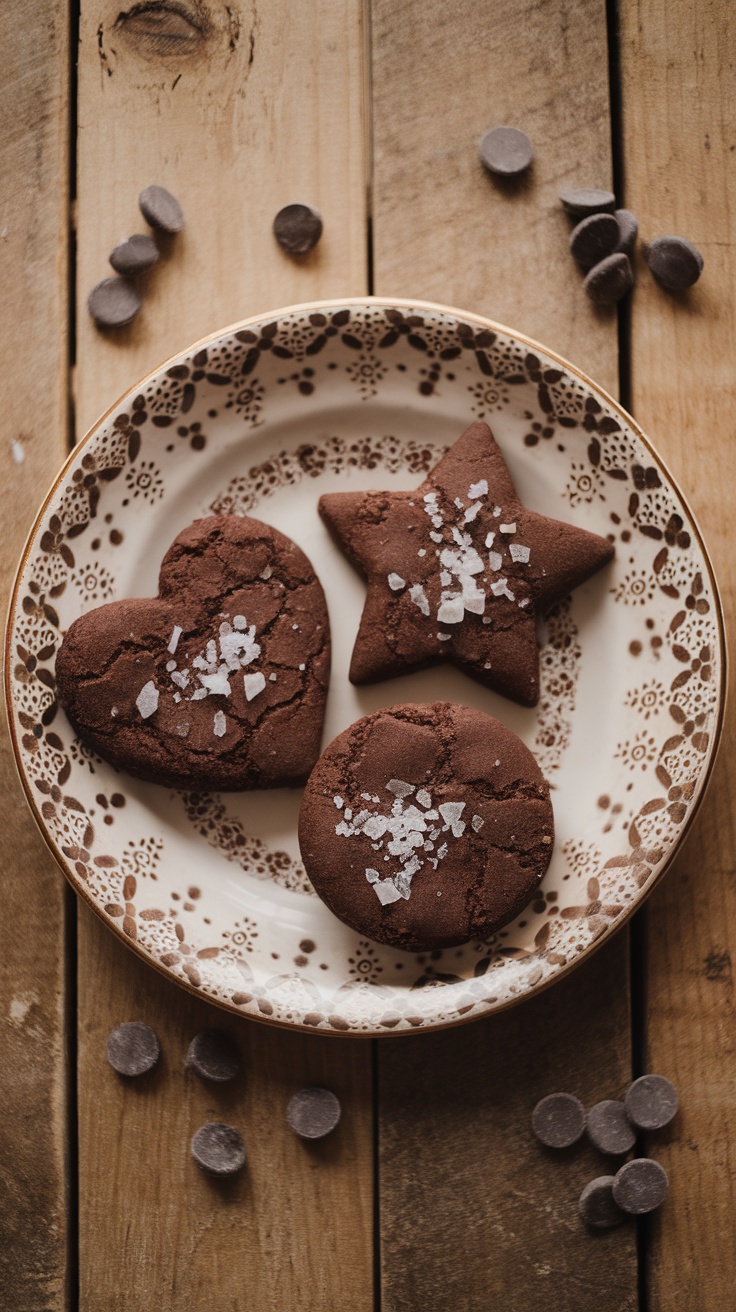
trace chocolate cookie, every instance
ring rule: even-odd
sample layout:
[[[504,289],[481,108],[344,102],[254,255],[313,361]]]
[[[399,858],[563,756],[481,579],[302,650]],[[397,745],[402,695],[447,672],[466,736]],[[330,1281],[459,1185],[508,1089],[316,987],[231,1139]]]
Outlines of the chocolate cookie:
[[[529,901],[550,863],[554,831],[549,788],[531,753],[514,733],[494,718],[466,707],[441,702],[385,708],[356,722],[331,743],[312,772],[304,794],[299,823],[299,842],[304,863],[316,892],[341,920],[373,940],[412,951],[426,951],[488,936],[516,916]]]
[[[492,689],[524,705],[535,705],[539,695],[539,666],[535,620],[613,557],[613,545],[600,536],[530,511],[521,504],[500,451],[487,424],[478,422],[469,427],[416,491],[335,493],[322,496],[318,510],[347,556],[368,581],[368,592],[350,667],[350,680],[356,684],[370,683],[447,660]]]
[[[198,520],[178,535],[162,561],[157,599],[115,601],[85,614],[71,625],[58,652],[56,671],[59,697],[78,735],[108,761],[144,779],[178,788],[233,790],[267,788],[303,783],[319,754],[330,663],[329,622],[322,588],[307,557],[293,542],[272,527],[250,518],[222,516]]]

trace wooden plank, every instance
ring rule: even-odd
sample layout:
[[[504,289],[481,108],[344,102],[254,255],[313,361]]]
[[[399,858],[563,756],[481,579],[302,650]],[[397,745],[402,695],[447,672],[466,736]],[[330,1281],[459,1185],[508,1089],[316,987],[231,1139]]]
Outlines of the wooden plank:
[[[480,313],[539,339],[579,366],[615,395],[619,386],[613,312],[597,313],[581,292],[580,275],[567,249],[570,227],[557,194],[566,185],[611,187],[611,167],[605,6],[602,0],[576,5],[573,19],[563,1],[480,4],[465,0],[443,5],[440,0],[373,0],[374,199],[375,291],[391,295],[432,299]],[[498,124],[516,125],[531,137],[536,154],[529,176],[518,182],[495,183],[478,160],[476,144],[485,131]]]
[[[440,2],[373,0],[375,291],[432,298],[489,315],[536,336],[578,363],[612,391],[617,391],[616,315],[598,316],[588,304],[566,249],[569,226],[560,211],[556,192],[567,183],[609,186],[611,173],[605,13],[603,4],[578,6],[571,24],[564,4]],[[606,1262],[577,1219],[577,1198],[584,1182],[601,1171],[601,1161],[584,1149],[561,1162],[543,1153],[529,1131],[530,1110],[542,1094],[566,1087],[588,1101],[623,1093],[631,1071],[626,933],[567,980],[518,1009],[461,1030],[379,1047],[380,1203],[383,1308],[388,1312],[453,1308],[455,1312],[479,1312],[502,1306],[533,1311],[549,1307],[624,1312],[638,1305],[633,1229],[623,1228],[606,1236]],[[483,130],[500,122],[527,130],[537,149],[530,184],[499,189],[484,173],[475,150]]]
[[[3,76],[0,91],[0,172],[4,180],[0,234],[0,276],[4,292],[0,329],[4,366],[1,379],[4,475],[0,483],[0,520],[3,526],[1,568],[2,592],[6,596],[40,497],[65,455],[67,428],[68,72],[68,4],[30,0],[22,6],[5,4],[0,11],[0,47],[3,52]],[[48,854],[22,796],[10,748],[3,701],[0,758],[0,791],[3,814],[0,855],[4,873],[2,917],[0,921],[0,1038],[3,1054],[0,1081],[3,1115],[0,1131],[0,1305],[28,1309],[63,1309],[67,1304],[65,968],[65,890],[62,877]]]
[[[119,4],[101,0],[83,11],[80,50],[78,411],[81,431],[123,388],[174,350],[228,322],[278,305],[366,290],[362,13],[357,0],[337,6],[328,2],[226,5],[192,6],[189,29],[177,7],[157,6],[158,18],[144,18],[136,5],[121,22]],[[359,1312],[372,1306],[372,1122],[370,1045],[291,1035],[231,1019],[190,998],[126,953],[85,908],[79,911],[80,1292],[84,1309],[170,1310],[247,1306],[257,1312],[324,1308],[331,1301]],[[182,201],[188,226],[152,277],[143,312],[131,328],[110,340],[93,331],[83,307],[87,291],[105,272],[107,254],[117,239],[140,228],[136,196],[152,181],[168,186]],[[152,1021],[166,1053],[161,1073],[146,1090],[123,1089],[104,1066],[104,1036],[115,1023],[135,1016]],[[202,1025],[222,1024],[236,1032],[247,1061],[247,1076],[236,1089],[216,1095],[181,1070],[187,1043]],[[223,1118],[242,1128],[249,1152],[248,1173],[230,1189],[218,1190],[196,1170],[188,1156],[191,1133],[204,1120]],[[316,1152],[307,1151],[286,1127],[283,1112],[289,1092],[314,1080],[334,1088],[343,1103],[342,1127]],[[297,263],[282,255],[270,232],[275,210],[294,199],[312,203],[324,213],[325,235],[315,254]]]
[[[136,378],[201,336],[247,316],[297,302],[356,293],[366,288],[365,165],[362,73],[364,49],[360,0],[335,5],[323,0],[296,6],[284,0],[264,6],[249,0],[236,8],[220,2],[186,6],[187,19],[171,4],[147,19],[137,4],[122,9],[117,0],[98,0],[83,10],[80,37],[78,276],[78,434],[82,433]],[[85,308],[88,292],[110,272],[107,255],[117,242],[145,227],[136,203],[141,189],[153,182],[167,187],[180,199],[188,226],[164,251],[163,258],[150,277],[144,310],[128,329],[105,338],[96,331]],[[324,215],[324,236],[312,255],[295,260],[280,251],[270,229],[277,209],[296,200],[315,206]]]
[[[732,367],[736,352],[736,216],[733,193],[736,111],[733,68],[736,57],[736,15],[731,5],[710,1],[694,7],[683,1],[640,0],[621,9],[621,55],[627,204],[638,213],[643,238],[674,232],[694,241],[705,257],[703,280],[685,296],[667,296],[640,264],[632,317],[632,400],[634,412],[673,470],[699,519],[713,558],[733,644],[736,599],[732,491],[736,477],[736,451],[731,436],[736,420]],[[653,1227],[648,1282],[651,1312],[678,1308],[712,1312],[732,1302],[734,1250],[727,1223],[736,1203],[732,1156],[736,1133],[736,1075],[732,959],[736,938],[735,837],[733,807],[736,766],[736,726],[729,716],[709,794],[680,859],[648,903],[645,925],[645,1067],[668,1074],[679,1087],[682,1110],[671,1131],[651,1146],[670,1174],[672,1196]]]

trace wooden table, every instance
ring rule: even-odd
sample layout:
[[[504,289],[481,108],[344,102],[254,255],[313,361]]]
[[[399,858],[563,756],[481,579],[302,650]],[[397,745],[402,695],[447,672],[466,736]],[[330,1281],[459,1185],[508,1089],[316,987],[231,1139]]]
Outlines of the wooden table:
[[[735,472],[736,256],[736,9],[725,0],[576,0],[188,0],[122,8],[119,0],[65,0],[10,0],[0,8],[2,212],[3,579],[9,584],[28,526],[68,446],[130,383],[168,355],[223,324],[291,302],[372,292],[437,300],[487,314],[551,345],[621,397],[652,437],[690,498],[714,556],[729,620],[736,595],[736,562],[729,534]],[[0,971],[2,1126],[0,1133],[0,1304],[2,1309],[175,1310],[462,1312],[561,1310],[718,1312],[732,1305],[736,1066],[731,946],[736,938],[733,721],[729,721],[708,797],[678,861],[631,927],[560,984],[517,1009],[458,1030],[397,1041],[365,1042],[293,1035],[227,1017],[247,1055],[248,1080],[225,1098],[225,1115],[247,1128],[250,1171],[230,1189],[217,1190],[190,1165],[185,1147],[194,1128],[224,1109],[181,1071],[189,1036],[221,1015],[178,990],[125,950],[63,884],[27,812],[4,738]],[[632,1073],[655,1069],[676,1080],[683,1111],[656,1148],[672,1179],[669,1203],[652,1222],[590,1238],[577,1221],[575,1197],[601,1161],[584,1151],[561,1163],[542,1154],[528,1132],[529,1107],[546,1090],[571,1087],[589,1102],[624,1089]],[[618,314],[593,312],[566,251],[568,226],[555,197],[561,185],[611,185],[648,235],[676,232],[694,241],[706,257],[703,281],[685,297],[663,294],[637,256],[637,289]],[[95,332],[84,305],[114,243],[139,227],[136,195],[149,182],[164,182],[182,199],[189,225],[153,284],[143,317],[113,338]],[[333,1087],[343,1102],[343,1128],[318,1156],[305,1151],[272,1110],[288,1088],[312,1081]],[[101,1055],[109,1028],[131,1016],[151,1021],[165,1044],[165,1068],[144,1090],[110,1080]],[[519,188],[494,188],[476,159],[475,140],[494,122],[522,126],[537,148],[532,179]],[[296,199],[315,204],[325,216],[325,239],[311,259],[291,262],[270,236],[275,210]]]

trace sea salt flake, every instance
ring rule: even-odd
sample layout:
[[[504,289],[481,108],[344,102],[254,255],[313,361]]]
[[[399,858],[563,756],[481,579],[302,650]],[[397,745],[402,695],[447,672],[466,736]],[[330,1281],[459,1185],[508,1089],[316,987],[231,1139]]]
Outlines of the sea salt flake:
[[[149,680],[142,688],[136,700],[136,706],[143,719],[148,719],[157,709],[159,701],[159,691],[153,680]]]
[[[183,631],[182,626],[175,625],[168,645],[167,650],[173,655],[176,651],[179,639]]]
[[[226,718],[222,710],[218,710],[215,714],[214,719],[213,729],[215,736],[221,737],[225,735],[227,728],[227,723]]]
[[[305,671],[306,667],[305,663],[301,663],[298,667],[299,671]]]
[[[166,663],[166,671],[170,673],[176,669],[177,664],[175,660],[172,660]]]
[[[388,573],[388,584],[392,591],[401,591],[406,585],[406,581],[398,574],[394,572]]]
[[[380,878],[379,872],[372,868],[367,868],[365,872],[367,881],[372,884],[377,882]]]
[[[220,636],[226,636],[232,632],[232,626],[225,620],[219,627],[218,631]]]
[[[508,586],[508,580],[504,577],[494,581],[491,585],[491,591],[494,596],[505,596],[512,600],[514,599],[514,594],[509,591]]]
[[[445,633],[437,633],[436,636],[437,640],[442,641],[449,641],[453,634]]]
[[[183,721],[175,726],[175,733],[182,738],[188,736],[191,726],[190,722]]]
[[[434,491],[426,494],[423,497],[424,502],[428,504],[436,503],[438,494]]]
[[[390,879],[376,881],[371,884],[382,905],[390,904],[401,899],[402,895]]]
[[[500,524],[499,528],[501,532],[509,534],[515,534],[517,526],[515,522],[511,522],[506,524]]]
[[[394,881],[394,885],[400,896],[406,900],[410,898],[411,889],[410,886],[410,879],[408,879],[405,870],[395,876]]]
[[[344,800],[341,796],[337,795],[333,799],[334,804],[338,809],[342,809],[344,804]]]
[[[447,853],[448,849],[447,843],[443,843],[437,850],[437,860],[444,859]]]
[[[187,687],[189,680],[189,671],[173,671],[171,675],[172,680],[179,688],[183,689]]]
[[[182,698],[182,694],[178,691],[173,693],[173,701],[177,704],[181,702]]]
[[[233,619],[233,625],[236,630],[243,630],[247,628],[247,620],[245,616],[241,615],[235,615]]]
[[[494,531],[489,531],[486,536],[485,541],[485,546],[490,547],[492,546],[496,536]]]
[[[482,827],[484,823],[483,818],[476,814],[477,815],[473,815],[471,823],[473,830],[477,833]]]
[[[519,608],[525,608],[529,603],[529,598],[524,598],[518,602]]]
[[[439,805],[438,810],[446,825],[451,826],[455,824],[460,818],[465,807],[465,803],[461,802],[447,802]]]
[[[200,700],[204,698],[208,695],[208,690],[204,687],[200,687],[192,694],[191,701]]]
[[[271,577],[273,572],[271,566],[267,565],[261,572],[259,575],[260,580],[267,581]]]
[[[429,535],[430,539],[437,544],[441,543],[443,539],[442,534],[431,531]]]
[[[293,631],[298,631],[299,627],[298,624],[295,623],[291,626]]]
[[[510,544],[510,552],[512,560],[521,563],[528,563],[530,556],[530,547],[519,544]]]
[[[502,514],[502,510],[500,506],[494,506],[493,511],[493,516],[497,518]]]
[[[335,826],[335,834],[341,836],[352,836],[355,832],[353,826],[347,823],[343,819]]]
[[[119,708],[117,706],[113,706],[111,709],[111,715],[113,718],[117,716],[119,712]]]
[[[458,597],[450,600],[446,600],[441,603],[437,612],[437,620],[441,623],[454,624],[459,623],[463,620],[464,614],[464,609],[462,597]]]
[[[397,799],[401,799],[415,792],[415,786],[400,780],[394,779],[390,779],[386,786],[386,790],[392,793]]]
[[[269,681],[273,682],[277,682],[277,677],[276,673],[272,673],[270,674],[269,675]]]
[[[502,567],[503,559],[501,553],[494,551],[489,551],[489,566],[492,572],[496,572]]]
[[[411,600],[420,610],[423,615],[428,616],[430,612],[429,602],[422,584],[415,584],[410,587],[409,594]]]
[[[423,557],[426,556],[426,549],[422,548],[423,549],[419,549],[417,553],[419,557]]]
[[[488,494],[488,483],[486,479],[482,479],[477,482],[470,485],[468,493],[469,499],[474,500]]]
[[[416,800],[420,806],[427,808],[432,806],[432,798],[428,791],[424,789],[419,789],[416,794]]]
[[[247,701],[249,702],[262,692],[266,685],[265,677],[261,671],[244,675],[244,688]]]
[[[463,522],[466,524],[472,522],[476,517],[481,508],[481,503],[477,500],[473,505],[465,510],[463,518]]]
[[[229,695],[231,691],[231,687],[227,675],[226,669],[224,667],[215,673],[198,676],[200,682],[207,690],[210,694],[221,695]]]
[[[369,819],[364,823],[363,832],[372,840],[377,840],[381,838],[388,828],[389,822],[387,817],[379,815],[371,815]]]

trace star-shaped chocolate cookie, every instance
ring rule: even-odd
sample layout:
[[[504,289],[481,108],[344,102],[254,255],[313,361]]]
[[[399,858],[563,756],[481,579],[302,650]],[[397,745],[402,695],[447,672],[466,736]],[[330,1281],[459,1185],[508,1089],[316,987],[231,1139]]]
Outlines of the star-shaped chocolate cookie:
[[[522,704],[536,705],[539,694],[539,663],[535,620],[610,560],[614,549],[607,539],[527,509],[519,499],[500,450],[487,424],[478,422],[469,427],[416,491],[351,492],[322,495],[319,511],[351,563],[367,578],[368,592],[351,662],[350,679],[354,684],[371,683],[448,660],[490,688]]]

